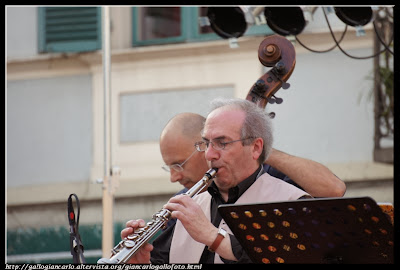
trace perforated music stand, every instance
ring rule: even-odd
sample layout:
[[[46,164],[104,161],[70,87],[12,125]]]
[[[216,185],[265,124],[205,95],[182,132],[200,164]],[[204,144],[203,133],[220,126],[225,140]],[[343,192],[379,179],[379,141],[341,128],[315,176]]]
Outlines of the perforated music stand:
[[[254,263],[389,263],[393,263],[393,249],[394,243],[393,226],[388,217],[377,204],[374,200],[368,197],[353,198],[317,199],[290,201],[261,204],[242,204],[238,205],[230,204],[219,206],[218,210],[248,255]]]

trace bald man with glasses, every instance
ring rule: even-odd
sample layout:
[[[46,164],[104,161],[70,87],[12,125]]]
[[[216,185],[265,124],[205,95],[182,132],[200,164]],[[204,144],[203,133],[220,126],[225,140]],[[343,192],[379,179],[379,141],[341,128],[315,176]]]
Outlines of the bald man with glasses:
[[[165,126],[160,136],[160,151],[165,164],[162,168],[166,171],[170,173],[170,180],[173,184],[177,182],[186,188],[180,192],[184,192],[198,182],[209,168],[204,155],[204,151],[195,147],[195,143],[201,141],[201,131],[204,126],[204,117],[200,115],[192,113],[181,113],[172,118]]]

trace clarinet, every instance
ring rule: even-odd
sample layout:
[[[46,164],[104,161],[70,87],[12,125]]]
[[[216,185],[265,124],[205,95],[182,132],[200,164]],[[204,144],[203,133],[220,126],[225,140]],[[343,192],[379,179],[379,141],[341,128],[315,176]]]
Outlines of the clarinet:
[[[98,264],[126,264],[132,256],[160,230],[166,227],[167,223],[171,217],[171,211],[163,208],[159,211],[153,215],[152,220],[148,222],[144,227],[138,228],[130,235],[126,237],[115,246],[111,251],[111,259],[102,258],[97,261]],[[202,179],[201,179],[190,189],[183,194],[192,197],[196,195],[204,188],[205,188],[216,175],[218,170],[217,168],[212,168],[206,172]]]

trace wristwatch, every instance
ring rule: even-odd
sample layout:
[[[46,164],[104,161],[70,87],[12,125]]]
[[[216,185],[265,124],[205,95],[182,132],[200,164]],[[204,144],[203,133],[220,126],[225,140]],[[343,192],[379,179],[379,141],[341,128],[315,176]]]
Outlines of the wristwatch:
[[[227,236],[227,232],[222,228],[220,228],[218,232],[217,236],[211,246],[209,246],[208,250],[212,252],[216,252],[215,251],[219,246],[224,238]]]

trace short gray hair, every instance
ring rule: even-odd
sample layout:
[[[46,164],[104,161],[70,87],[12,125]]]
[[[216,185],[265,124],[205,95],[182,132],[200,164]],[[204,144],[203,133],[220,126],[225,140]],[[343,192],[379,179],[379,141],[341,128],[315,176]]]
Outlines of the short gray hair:
[[[246,116],[241,130],[241,139],[244,139],[250,137],[263,139],[263,150],[258,160],[260,164],[264,163],[268,157],[271,151],[273,142],[273,129],[271,119],[268,113],[264,109],[259,107],[254,103],[244,99],[226,99],[218,98],[211,101],[210,105],[210,109],[209,113],[219,108],[227,106],[240,109],[245,112]],[[249,143],[243,140],[243,145],[249,144]]]

